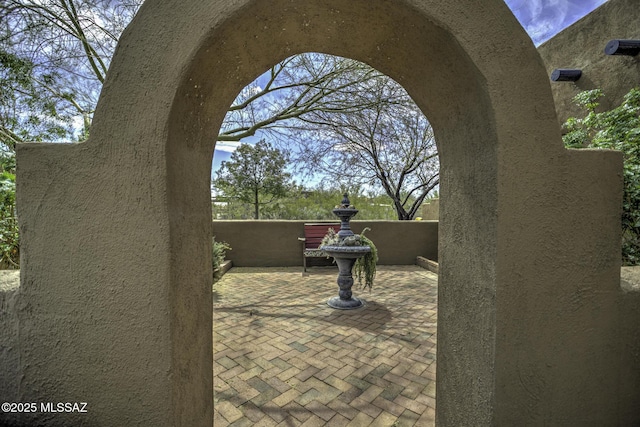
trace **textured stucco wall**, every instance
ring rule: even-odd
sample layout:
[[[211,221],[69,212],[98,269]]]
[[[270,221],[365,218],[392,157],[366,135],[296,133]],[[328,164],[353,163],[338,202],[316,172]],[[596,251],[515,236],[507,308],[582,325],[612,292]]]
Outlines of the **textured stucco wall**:
[[[606,96],[601,99],[601,109],[609,109],[621,103],[625,94],[632,88],[640,85],[640,54],[634,57],[624,56],[610,56],[603,53],[607,42],[613,39],[640,39],[640,17],[637,0],[609,0],[601,6],[539,47],[538,50],[544,61],[549,75],[555,68],[572,68],[581,69],[583,74],[577,82],[551,82],[558,118],[561,125],[568,117],[583,116],[583,112],[572,103],[572,99],[579,91],[602,88]]]
[[[228,242],[233,249],[227,253],[227,259],[233,260],[233,266],[302,266],[302,247],[298,237],[304,237],[304,223],[310,221],[248,221],[213,221],[213,232],[217,240]],[[406,265],[415,264],[416,256],[423,256],[437,261],[438,233],[438,223],[427,221],[362,221],[352,220],[351,225],[353,232],[360,233],[365,226],[371,229],[365,233],[377,246],[380,265]]]
[[[18,321],[17,317],[16,296],[19,289],[19,270],[0,270],[0,385],[0,403],[8,401],[16,401],[18,396],[18,385],[20,377]]]
[[[422,214],[422,220],[439,220],[439,199],[432,199],[427,201],[423,204],[421,208]]]
[[[210,251],[211,221],[209,180],[215,137],[228,106],[243,87],[276,62],[298,52],[321,51],[365,61],[400,82],[433,123],[441,158],[441,214],[438,249],[439,270],[437,418],[440,426],[485,425],[591,425],[632,424],[625,395],[613,392],[624,367],[618,335],[619,245],[622,156],[611,152],[579,152],[563,150],[548,77],[539,54],[502,0],[310,0],[298,3],[287,0],[147,0],[120,40],[97,107],[89,142],[71,145],[21,145],[17,151],[17,194],[21,241],[21,286],[17,301],[22,371],[19,398],[23,401],[88,401],[89,415],[39,415],[42,425],[163,425],[210,426],[212,418]]]
[[[572,98],[581,91],[599,88],[606,94],[600,100],[599,112],[615,107],[621,103],[625,94],[632,88],[640,86],[640,56],[609,56],[604,53],[605,45],[612,39],[640,39],[640,13],[637,0],[608,0],[605,4],[537,48],[549,74],[556,68],[580,68],[583,74],[577,82],[550,82],[560,124],[570,117],[583,117],[585,113],[572,103]],[[621,347],[619,355],[620,371],[618,381],[609,385],[616,388],[621,396],[618,423],[611,421],[611,425],[630,425],[640,423],[640,414],[637,403],[640,399],[640,314],[640,289],[636,271],[634,280],[630,280],[637,286],[629,286],[625,278],[634,277],[631,269],[623,268],[623,286],[618,291],[617,304],[618,327],[616,331]],[[595,289],[585,284],[580,292],[585,295]],[[595,313],[602,313],[602,307],[598,301],[591,310]],[[581,346],[588,353],[587,343],[573,346],[576,353]],[[577,191],[587,191],[583,184]],[[602,320],[612,322],[611,318]],[[612,301],[607,300],[608,307]],[[601,225],[594,223],[594,227]]]
[[[623,267],[621,273],[621,289],[619,301],[620,306],[619,313],[619,334],[621,346],[620,357],[621,369],[619,381],[619,392],[621,396],[620,419],[627,420],[632,420],[639,426],[640,412],[638,402],[640,402],[640,357],[640,266],[633,267]]]

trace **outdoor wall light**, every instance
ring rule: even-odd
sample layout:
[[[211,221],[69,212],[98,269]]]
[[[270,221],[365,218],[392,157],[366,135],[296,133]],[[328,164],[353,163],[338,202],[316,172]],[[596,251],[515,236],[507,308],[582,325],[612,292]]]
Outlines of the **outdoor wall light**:
[[[608,55],[619,55],[636,56],[640,51],[640,40],[623,40],[615,39],[608,42],[605,48],[605,53]]]
[[[551,80],[556,82],[563,81],[577,81],[582,76],[582,71],[578,69],[555,69],[551,74]]]

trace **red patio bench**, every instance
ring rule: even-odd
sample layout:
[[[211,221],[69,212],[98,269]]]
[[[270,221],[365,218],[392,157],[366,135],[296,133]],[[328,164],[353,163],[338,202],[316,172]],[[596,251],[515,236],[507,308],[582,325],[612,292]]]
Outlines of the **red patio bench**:
[[[327,257],[326,253],[318,249],[322,240],[331,227],[336,233],[340,230],[340,223],[304,223],[304,237],[297,238],[302,242],[303,268],[303,273],[307,271],[307,258],[316,258]]]

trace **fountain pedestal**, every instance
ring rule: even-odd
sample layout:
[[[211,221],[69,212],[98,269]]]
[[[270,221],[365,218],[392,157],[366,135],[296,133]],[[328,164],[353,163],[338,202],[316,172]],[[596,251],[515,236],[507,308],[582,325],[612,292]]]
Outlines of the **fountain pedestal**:
[[[339,273],[337,281],[339,292],[337,297],[330,298],[327,303],[330,307],[343,310],[360,308],[364,305],[363,301],[353,296],[351,291],[354,281],[352,274],[352,270],[355,263],[358,258],[363,256],[372,250],[369,246],[359,244],[359,236],[355,235],[350,228],[350,219],[359,211],[350,205],[347,193],[345,194],[340,206],[333,210],[333,213],[341,219],[341,228],[338,234],[338,243],[334,245],[326,245],[319,248],[335,259],[339,269]]]
[[[354,281],[352,274],[352,270],[355,263],[356,259],[371,251],[368,246],[356,247],[324,246],[323,249],[326,253],[334,258],[338,266],[339,272],[337,282],[339,289],[338,296],[330,298],[327,303],[330,307],[338,309],[353,309],[361,307],[365,304],[358,298],[353,296],[351,291]],[[345,248],[357,248],[357,250],[346,252]]]

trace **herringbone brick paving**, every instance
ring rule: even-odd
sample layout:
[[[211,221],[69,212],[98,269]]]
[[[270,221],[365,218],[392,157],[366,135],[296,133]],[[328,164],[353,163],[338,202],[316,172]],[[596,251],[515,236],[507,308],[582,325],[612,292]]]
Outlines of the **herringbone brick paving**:
[[[301,277],[300,268],[233,268],[214,286],[213,329],[214,355],[214,427],[235,426],[430,426],[434,424],[435,404],[437,275],[416,266],[379,266],[372,293],[354,289],[354,293],[367,301],[364,309],[345,311],[330,309],[325,302],[337,293],[337,269],[312,268],[309,275]]]

